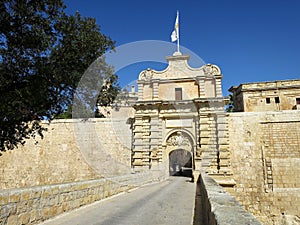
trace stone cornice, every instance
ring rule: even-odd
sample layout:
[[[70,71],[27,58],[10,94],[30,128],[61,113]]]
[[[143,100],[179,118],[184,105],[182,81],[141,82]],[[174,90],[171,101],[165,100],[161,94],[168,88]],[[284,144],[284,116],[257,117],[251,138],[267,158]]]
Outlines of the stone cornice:
[[[154,79],[168,79],[168,80],[201,77],[209,78],[210,77],[218,78],[222,78],[221,72],[220,68],[216,65],[210,64],[206,64],[198,68],[193,68],[188,65],[189,55],[174,55],[176,56],[171,56],[167,57],[168,64],[167,68],[161,71],[157,71],[149,68],[145,70],[142,71],[139,75],[139,81],[144,81],[148,82]]]
[[[235,86],[230,87],[228,91],[232,92],[232,93],[236,92],[237,94],[241,92],[248,92],[263,91],[272,90],[287,89],[300,88],[300,80],[298,79],[294,79],[290,80],[280,80],[274,81],[258,82],[246,83]],[[296,84],[290,85],[291,82],[296,82],[299,84]],[[255,85],[261,85],[261,87],[252,87]]]

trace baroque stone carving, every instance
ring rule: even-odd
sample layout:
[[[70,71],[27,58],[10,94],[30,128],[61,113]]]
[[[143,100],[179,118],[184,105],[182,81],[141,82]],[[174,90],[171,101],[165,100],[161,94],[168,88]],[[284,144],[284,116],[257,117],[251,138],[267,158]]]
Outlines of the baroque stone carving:
[[[139,81],[140,80],[150,81],[152,79],[153,75],[153,71],[149,68],[148,69],[142,72],[141,73],[139,77]]]
[[[182,132],[176,132],[176,133],[172,135],[172,136],[168,138],[167,143],[168,146],[191,146],[191,145],[190,141],[188,137],[182,134]]]
[[[152,149],[151,154],[152,159],[158,159],[158,149]]]
[[[206,75],[212,76],[216,75],[220,75],[221,73],[220,68],[218,66],[210,64],[206,64],[203,69]]]

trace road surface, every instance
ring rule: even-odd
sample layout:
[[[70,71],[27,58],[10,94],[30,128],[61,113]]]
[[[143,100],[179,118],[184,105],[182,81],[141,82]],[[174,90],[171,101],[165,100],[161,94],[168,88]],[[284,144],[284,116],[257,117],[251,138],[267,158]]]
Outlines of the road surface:
[[[162,182],[150,184],[141,187],[95,203],[62,215],[41,224],[46,225],[127,225],[188,225],[193,224],[194,207],[195,203],[196,187],[195,183],[190,182],[190,178],[184,177],[171,177],[167,180]]]

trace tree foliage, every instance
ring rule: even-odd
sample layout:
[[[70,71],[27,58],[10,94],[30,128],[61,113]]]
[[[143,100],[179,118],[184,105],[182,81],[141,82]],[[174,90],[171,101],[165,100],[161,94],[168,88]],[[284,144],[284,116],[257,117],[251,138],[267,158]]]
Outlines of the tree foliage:
[[[119,96],[121,89],[120,85],[118,83],[118,76],[110,72],[113,72],[110,70],[111,71],[107,73],[105,77],[98,96],[96,105],[97,105],[95,112],[95,116],[100,118],[105,117],[100,111],[99,113],[99,109],[98,107],[105,107],[110,106],[114,107],[117,101],[116,101]]]
[[[42,135],[43,130],[39,122],[45,118],[50,120],[57,115],[61,114],[72,101],[72,97],[83,73],[95,59],[114,47],[114,41],[109,37],[101,33],[95,19],[82,17],[79,13],[68,15],[64,12],[65,6],[62,0],[0,0],[0,7],[0,131],[0,150],[12,149],[27,138],[38,133]]]
[[[118,82],[118,76],[114,74],[114,70],[112,66],[107,65],[105,61],[105,57],[99,57],[88,67],[76,89],[73,101],[72,108],[69,107],[67,111],[60,118],[82,118],[101,117],[105,117],[98,111],[98,107],[102,107],[111,106],[115,104],[115,100],[120,92],[120,86]]]
[[[226,112],[234,112],[234,106],[233,95],[231,94],[229,94],[229,98],[228,102],[226,106]]]

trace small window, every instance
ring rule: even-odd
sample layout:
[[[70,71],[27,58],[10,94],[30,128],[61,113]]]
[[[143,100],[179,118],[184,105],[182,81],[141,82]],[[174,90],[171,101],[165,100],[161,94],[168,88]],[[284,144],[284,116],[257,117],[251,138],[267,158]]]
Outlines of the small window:
[[[266,98],[266,103],[269,104],[270,104],[270,98]]]
[[[296,104],[299,105],[300,105],[300,98],[296,98]]]
[[[175,100],[182,100],[182,88],[175,88]]]
[[[280,103],[280,101],[279,97],[275,97],[275,103]]]

